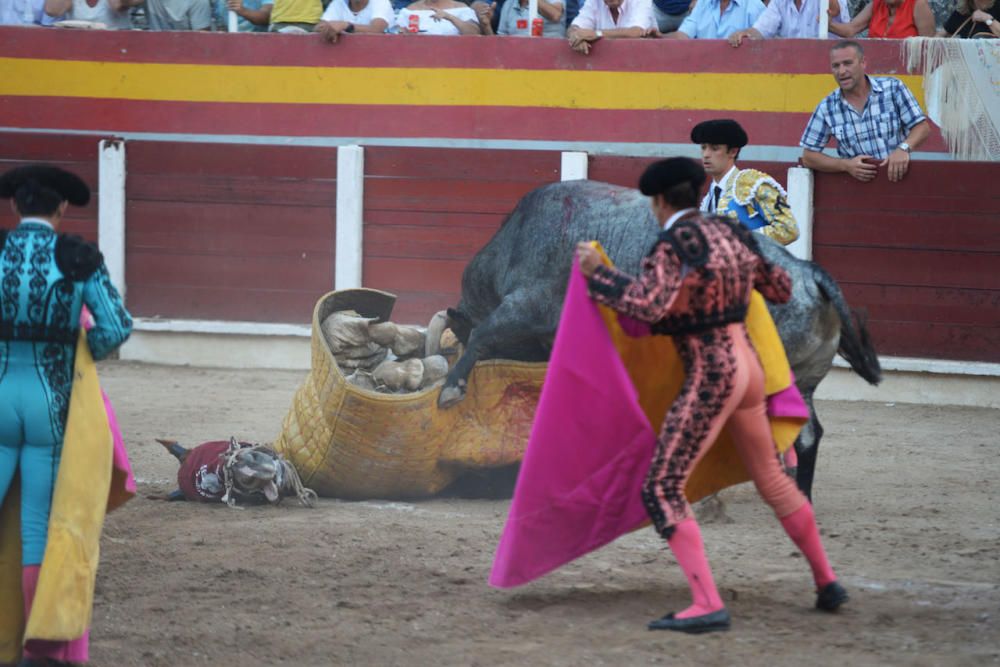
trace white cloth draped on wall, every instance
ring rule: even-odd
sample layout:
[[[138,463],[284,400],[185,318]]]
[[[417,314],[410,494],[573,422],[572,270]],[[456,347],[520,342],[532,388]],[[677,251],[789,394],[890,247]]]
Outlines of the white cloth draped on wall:
[[[904,41],[908,70],[921,69],[924,77],[924,89],[927,114],[939,126],[953,156],[958,160],[1000,161],[1000,39],[917,38],[911,38]]]

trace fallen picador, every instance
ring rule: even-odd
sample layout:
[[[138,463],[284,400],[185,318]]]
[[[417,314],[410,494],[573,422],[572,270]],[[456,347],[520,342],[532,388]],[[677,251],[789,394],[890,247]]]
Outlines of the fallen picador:
[[[233,508],[240,504],[279,504],[284,497],[296,497],[303,506],[312,507],[317,495],[313,490],[304,487],[294,465],[267,445],[238,441],[234,436],[227,441],[210,441],[189,449],[172,440],[156,439],[181,462],[178,474],[178,488],[165,496],[149,496],[154,499],[208,502],[222,502]]]

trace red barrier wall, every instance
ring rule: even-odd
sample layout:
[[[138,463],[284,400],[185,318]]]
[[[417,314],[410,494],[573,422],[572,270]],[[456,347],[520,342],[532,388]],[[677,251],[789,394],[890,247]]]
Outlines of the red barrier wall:
[[[560,152],[457,149],[387,148],[373,147],[365,149],[364,250],[363,285],[396,293],[399,297],[393,316],[396,321],[426,323],[433,313],[458,303],[462,272],[469,259],[489,240],[520,198],[534,188],[560,179]]]
[[[126,277],[129,307],[139,317],[307,323],[317,296],[333,288],[337,149],[323,148],[129,141],[127,145]],[[840,283],[851,306],[867,310],[876,346],[883,355],[1000,362],[1000,193],[990,186],[1000,179],[1000,164],[915,161],[905,181],[891,185],[883,175],[868,185],[841,175],[816,174],[814,236],[814,256]],[[368,147],[365,154],[364,246],[363,283],[399,294],[394,320],[425,323],[433,312],[458,302],[462,269],[475,252],[486,243],[521,196],[533,188],[560,178],[558,152]],[[3,169],[28,161],[49,161],[72,169],[97,186],[97,138],[3,134]],[[590,159],[591,178],[632,186],[650,159],[595,156]],[[70,215],[66,229],[96,240],[96,201]],[[745,163],[765,170],[784,182],[788,163]],[[6,207],[0,207],[0,225],[15,223]]]
[[[308,323],[316,298],[333,288],[335,239],[336,149],[326,148],[138,142],[127,142],[126,279],[129,307],[136,316],[149,317]]]
[[[814,256],[839,282],[850,304],[867,310],[876,347],[882,354],[947,359],[1000,362],[1000,193],[994,185],[1000,178],[1000,163],[913,163],[908,175],[901,183],[888,183],[883,169],[877,180],[864,185],[845,175],[816,174],[815,189]]]

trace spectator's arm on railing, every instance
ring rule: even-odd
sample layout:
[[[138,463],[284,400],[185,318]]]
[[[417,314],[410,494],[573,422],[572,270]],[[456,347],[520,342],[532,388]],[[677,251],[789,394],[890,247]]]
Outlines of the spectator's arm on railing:
[[[228,10],[235,12],[238,16],[243,18],[255,25],[262,26],[269,25],[272,7],[271,4],[262,5],[261,9],[251,9],[244,6],[242,0],[227,0],[226,4]],[[136,1],[139,5],[145,0],[123,0],[126,1]]]
[[[845,173],[862,182],[870,181],[877,175],[878,161],[869,156],[856,156],[852,158],[838,158],[827,155],[825,153],[804,149],[801,161],[803,165],[816,171],[831,173]]]
[[[451,22],[457,29],[461,35],[480,35],[481,33],[479,24],[475,21],[465,21],[452,14],[440,8],[435,7],[433,10],[435,12],[433,18]]]
[[[562,19],[564,12],[564,4],[561,2],[550,2],[547,0],[537,0],[538,13],[552,22],[557,22]]]
[[[44,7],[44,13],[50,17],[56,18],[61,17],[71,10],[72,6],[72,0],[45,0]]]
[[[479,23],[480,33],[485,36],[492,36],[496,34],[493,28],[493,18],[496,8],[496,2],[486,2],[483,0],[475,0],[470,6],[476,13]]]
[[[916,0],[914,7],[914,23],[917,28],[919,36],[926,37],[933,37],[936,33],[936,24],[934,15],[928,0]]]
[[[868,28],[872,15],[872,4],[870,1],[857,15],[854,19],[847,23],[836,23],[833,21],[839,14],[839,5],[835,11],[832,3],[830,7],[830,11],[831,21],[829,25],[829,31],[843,38],[851,38]]]

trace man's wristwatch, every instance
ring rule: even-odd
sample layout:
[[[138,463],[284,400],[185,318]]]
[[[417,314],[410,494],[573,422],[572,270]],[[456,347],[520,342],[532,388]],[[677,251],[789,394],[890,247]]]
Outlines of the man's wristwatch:
[[[603,31],[601,30],[597,30],[596,29],[595,34],[596,39],[600,39],[603,38]]]
[[[355,31],[355,27],[353,23],[348,23],[347,26],[344,31],[347,33],[352,33]]]
[[[994,20],[992,17],[988,19],[983,23],[988,27],[989,27],[993,24]]]
[[[906,142],[905,141],[900,143],[897,147],[898,148],[908,153],[909,154],[911,153],[911,149],[910,145]]]

